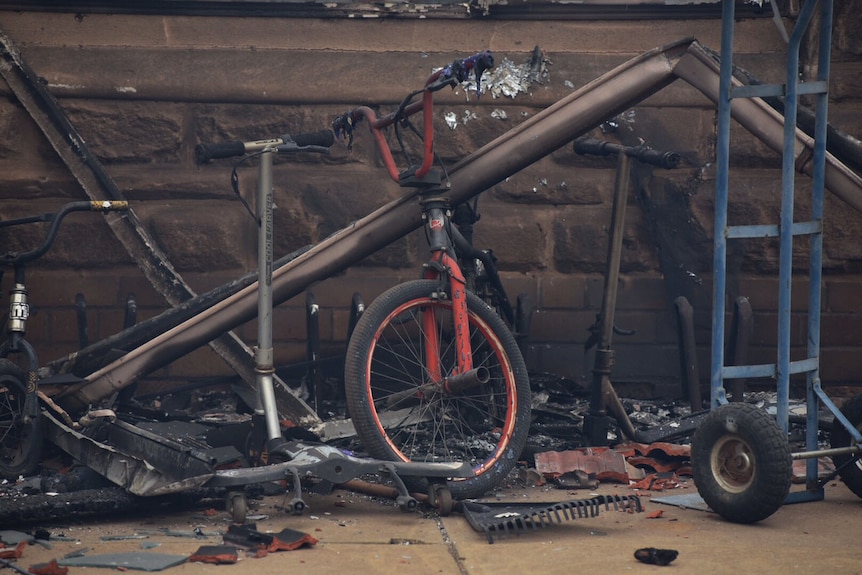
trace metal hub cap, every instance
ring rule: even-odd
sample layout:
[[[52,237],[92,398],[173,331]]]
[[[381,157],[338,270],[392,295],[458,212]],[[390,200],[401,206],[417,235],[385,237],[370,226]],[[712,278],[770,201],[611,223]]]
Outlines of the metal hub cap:
[[[745,440],[738,436],[728,436],[723,438],[714,445],[711,453],[710,462],[713,476],[723,489],[729,492],[739,493],[745,490],[752,482],[755,475],[755,457],[750,445]]]

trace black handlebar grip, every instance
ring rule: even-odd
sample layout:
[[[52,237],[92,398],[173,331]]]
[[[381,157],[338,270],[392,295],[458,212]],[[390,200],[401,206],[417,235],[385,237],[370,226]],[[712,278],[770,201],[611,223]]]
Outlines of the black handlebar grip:
[[[578,138],[573,143],[573,148],[576,153],[584,155],[592,155],[605,156],[620,150],[620,146],[609,142],[592,138]]]
[[[664,152],[657,150],[645,148],[640,152],[634,155],[635,157],[642,162],[646,163],[666,169],[673,169],[678,166],[680,159],[680,155],[675,152]]]
[[[577,154],[605,156],[615,153],[624,153],[644,163],[667,169],[673,169],[677,167],[680,161],[680,155],[675,152],[664,152],[644,146],[630,147],[592,138],[578,138],[573,143],[573,149]]]
[[[327,129],[316,132],[293,135],[292,138],[299,147],[311,146],[330,147],[334,144],[334,135],[332,130]]]
[[[245,147],[242,141],[234,141],[225,143],[213,144],[198,144],[195,148],[195,155],[197,163],[201,164],[206,163],[213,159],[225,158],[237,156],[241,156],[245,154]]]

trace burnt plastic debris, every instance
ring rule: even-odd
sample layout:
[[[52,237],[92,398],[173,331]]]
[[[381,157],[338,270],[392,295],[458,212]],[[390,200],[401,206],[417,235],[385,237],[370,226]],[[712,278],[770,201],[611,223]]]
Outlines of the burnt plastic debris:
[[[231,543],[243,547],[269,552],[294,550],[304,546],[313,546],[319,541],[309,534],[287,528],[278,533],[263,533],[258,531],[255,524],[237,525],[230,525],[223,537],[225,543]]]
[[[642,548],[635,551],[634,556],[636,559],[644,563],[662,566],[668,565],[678,557],[678,550],[666,549],[661,549],[650,547],[648,548]]]

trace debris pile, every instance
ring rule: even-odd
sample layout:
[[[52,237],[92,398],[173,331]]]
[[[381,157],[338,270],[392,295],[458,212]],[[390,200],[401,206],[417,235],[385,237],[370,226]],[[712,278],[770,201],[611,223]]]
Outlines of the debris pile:
[[[562,489],[595,489],[601,481],[626,485],[636,490],[661,491],[681,486],[680,476],[691,476],[689,446],[660,442],[648,445],[633,443],[622,444],[615,447],[588,447],[571,450],[543,452],[535,454],[536,471],[551,484]]]

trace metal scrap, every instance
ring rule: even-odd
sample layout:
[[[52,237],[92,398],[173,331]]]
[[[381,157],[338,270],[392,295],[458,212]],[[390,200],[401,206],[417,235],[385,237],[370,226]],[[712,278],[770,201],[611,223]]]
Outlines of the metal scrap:
[[[58,565],[63,566],[94,567],[100,567],[116,569],[129,569],[147,571],[159,571],[187,562],[188,556],[184,555],[173,555],[145,552],[129,552],[65,558],[58,561]]]
[[[648,476],[641,480],[630,485],[632,489],[651,491],[663,491],[679,487],[680,484],[677,475],[671,472],[665,472],[661,473],[655,473]]]
[[[255,524],[246,524],[242,525],[232,524],[224,535],[224,541],[236,544],[236,545],[258,551],[258,556],[262,556],[268,553],[283,550],[294,550],[304,546],[312,546],[317,544],[318,540],[309,534],[287,528],[276,534],[264,533],[257,530]]]
[[[68,571],[68,567],[63,567],[59,566],[56,560],[51,560],[50,562],[41,564],[31,565],[28,570],[29,573],[33,575],[67,575]]]
[[[503,58],[500,62],[495,63],[494,67],[483,74],[480,94],[489,93],[492,98],[509,97],[514,99],[518,94],[529,94],[531,86],[537,83],[541,84],[549,79],[549,73],[547,68],[551,63],[537,45],[533,50],[529,59],[521,64],[516,64],[507,58]],[[459,85],[466,95],[477,90],[475,78],[470,78]]]
[[[617,511],[642,512],[642,507],[638,496],[598,495],[593,498],[555,503],[482,503],[466,501],[460,502],[455,508],[464,515],[474,530],[485,533],[490,544],[496,539],[505,538],[512,534],[519,535],[524,531],[544,528],[554,523],[581,518],[597,517],[603,505],[607,512],[612,507]]]

